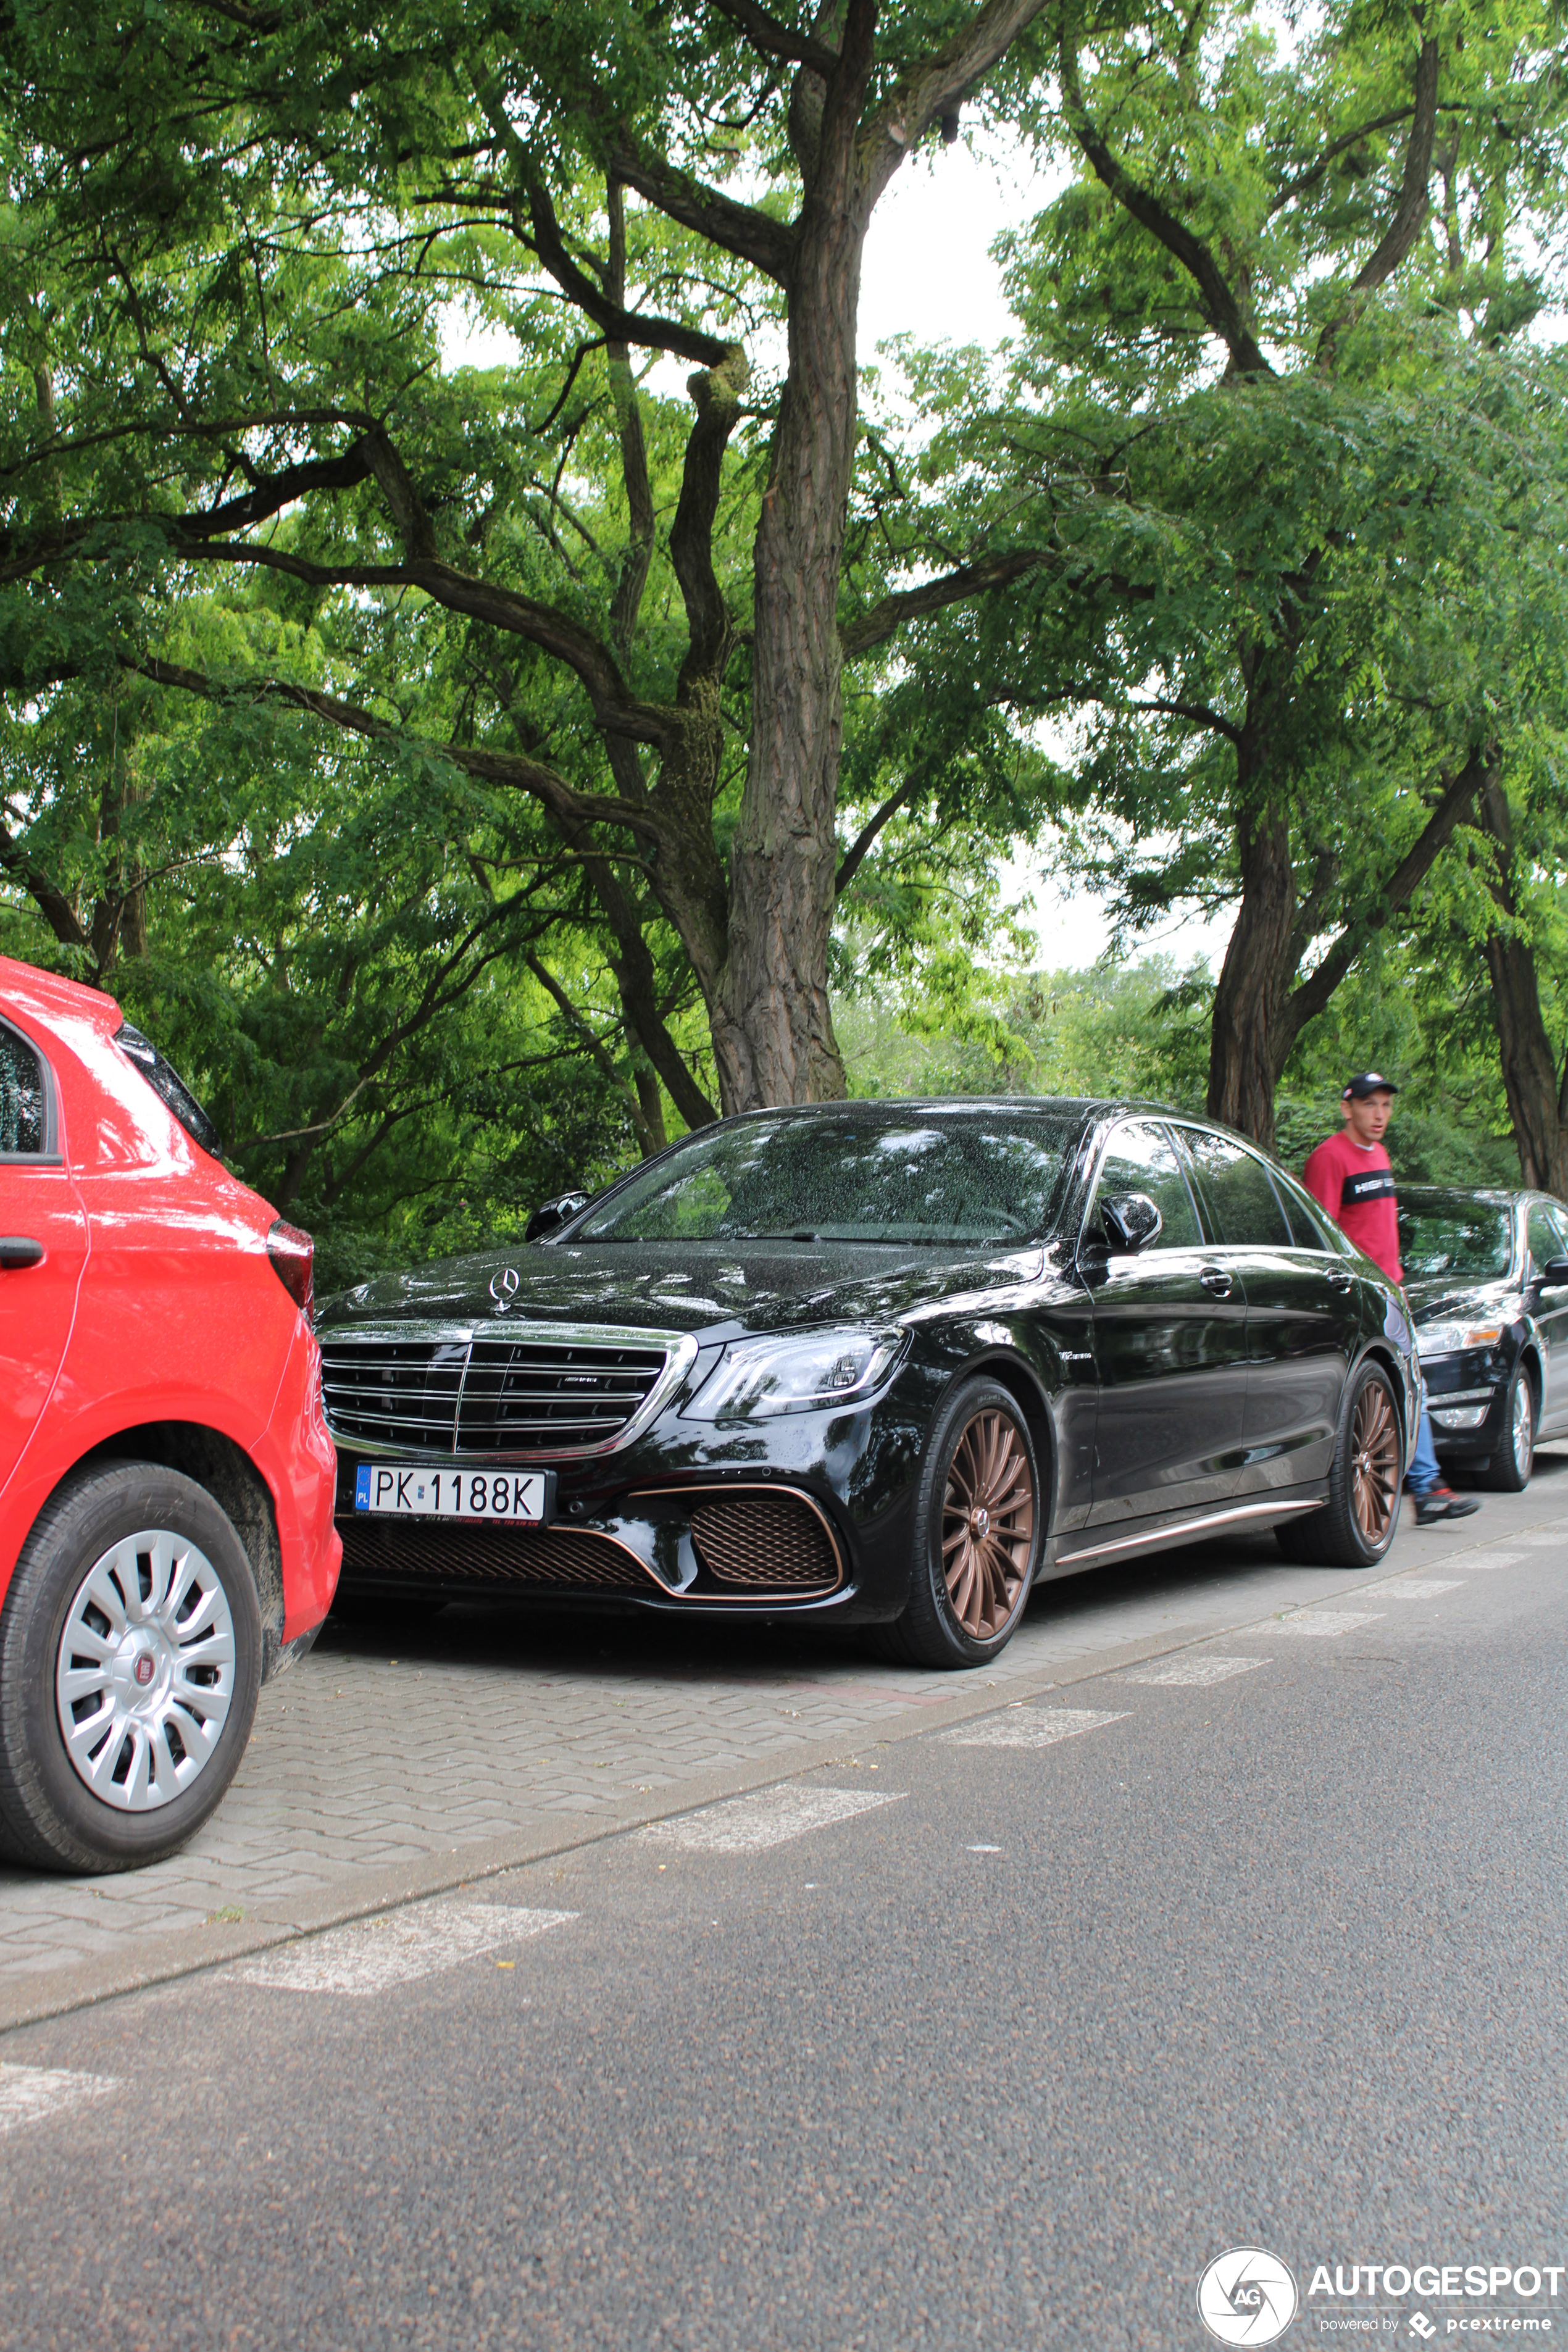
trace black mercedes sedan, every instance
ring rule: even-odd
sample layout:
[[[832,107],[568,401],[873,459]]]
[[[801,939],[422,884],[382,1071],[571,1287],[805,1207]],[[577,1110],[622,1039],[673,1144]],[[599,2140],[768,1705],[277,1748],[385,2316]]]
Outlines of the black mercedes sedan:
[[[1521,1492],[1529,1483],[1537,1438],[1568,1433],[1568,1208],[1537,1191],[1472,1191],[1417,1185],[1399,1191],[1400,1255],[1426,1382],[1436,1449],[1446,1467],[1506,1491]]]
[[[867,1625],[887,1655],[934,1667],[984,1664],[1009,1639],[1036,1580],[1214,1532],[1274,1526],[1293,1558],[1360,1567],[1381,1558],[1395,1530],[1419,1375],[1402,1297],[1289,1178],[1238,1137],[1141,1104],[1012,1098],[837,1104],[759,1112],[703,1128],[585,1202],[572,1195],[535,1217],[531,1244],[376,1279],[326,1304],[320,1317],[326,1411],[339,1450],[343,1593],[350,1598],[515,1594],[700,1614],[749,1612]]]

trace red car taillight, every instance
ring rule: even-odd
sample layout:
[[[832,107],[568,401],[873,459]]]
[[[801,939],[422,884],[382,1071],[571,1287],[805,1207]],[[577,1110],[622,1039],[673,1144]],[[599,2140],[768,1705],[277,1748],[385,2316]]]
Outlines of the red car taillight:
[[[308,1233],[280,1219],[273,1223],[268,1234],[267,1248],[269,1260],[288,1293],[308,1319],[313,1309],[313,1240]]]

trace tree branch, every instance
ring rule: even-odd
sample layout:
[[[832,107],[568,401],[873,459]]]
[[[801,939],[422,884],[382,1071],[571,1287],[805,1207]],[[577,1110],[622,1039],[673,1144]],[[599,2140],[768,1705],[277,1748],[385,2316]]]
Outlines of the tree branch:
[[[1058,48],[1064,113],[1074,134],[1099,178],[1121,206],[1185,268],[1197,290],[1200,307],[1209,325],[1226,344],[1233,365],[1239,373],[1271,375],[1275,373],[1261,352],[1237,301],[1207,246],[1122,169],[1088,113],[1083,98],[1076,53],[1064,28]]]
[[[752,49],[780,61],[806,67],[826,78],[838,63],[835,53],[809,35],[803,35],[780,22],[752,0],[710,0],[711,4],[744,34]]]
[[[617,1073],[613,1060],[592,1028],[538,956],[531,949],[522,956],[526,966],[556,1003],[572,1031],[581,1037],[589,1055],[626,1105],[642,1155],[649,1158],[655,1147],[653,1138],[635,1089]]]
[[[840,630],[841,648],[845,659],[856,658],[883,643],[903,624],[1006,584],[1057,559],[1045,550],[1020,549],[983,557],[908,591],[898,592],[883,598]]]
[[[925,780],[927,772],[926,763],[921,762],[906,778],[902,785],[881,804],[861,830],[839,864],[835,880],[835,897],[842,898],[879,834],[897,814],[913,799]]]
[[[1405,259],[1424,227],[1430,210],[1428,188],[1434,142],[1439,70],[1438,42],[1434,35],[1423,38],[1416,62],[1411,126],[1399,194],[1391,220],[1376,247],[1358,273],[1347,296],[1324,327],[1319,340],[1316,359],[1320,368],[1330,365],[1338,336],[1363,306],[1360,299],[1385,282]]]
[[[1049,0],[986,0],[957,35],[907,74],[862,134],[862,150],[873,155],[872,194],[879,194],[903,158],[934,122],[952,113],[970,89],[990,70],[1036,19],[1045,13]]]
[[[743,260],[779,286],[787,286],[795,250],[792,230],[759,209],[742,204],[648,152],[621,126],[608,139],[607,160],[617,175],[661,213]]]
[[[571,257],[550,194],[508,115],[500,89],[492,79],[477,88],[476,97],[511,166],[514,178],[527,208],[531,236],[524,236],[513,211],[513,233],[530,248],[573,304],[591,319],[609,339],[637,347],[669,351],[707,367],[717,365],[726,358],[728,346],[716,338],[672,320],[627,310],[615,300]],[[616,169],[631,185],[637,183],[617,161]]]
[[[68,900],[29,857],[8,828],[0,823],[0,869],[31,897],[59,944],[91,955],[91,943]]]
[[[1321,152],[1314,163],[1281,185],[1268,207],[1269,217],[1317,183],[1338,155],[1382,130],[1390,128],[1409,118],[1413,109],[1406,107],[1387,112],[1333,140]]]
[[[212,545],[184,539],[183,519],[170,528],[174,551],[186,560],[254,564],[277,571],[317,587],[416,587],[449,610],[459,611],[536,645],[573,668],[588,693],[596,722],[604,730],[662,747],[670,733],[670,715],[659,707],[641,702],[630,693],[612,656],[595,636],[556,608],[539,604],[499,584],[477,579],[439,560],[426,559],[388,565],[333,565],[318,563],[282,550],[234,541]]]
[[[1495,768],[1496,752],[1473,751],[1457,777],[1443,779],[1444,791],[1420,835],[1385,882],[1372,908],[1345,926],[1310,976],[1291,992],[1282,1006],[1278,1034],[1277,1076],[1301,1030],[1326,1004],[1371,937],[1406,904],[1458,828],[1478,791],[1484,790]]]
[[[529,793],[560,819],[573,824],[608,824],[623,827],[658,844],[666,833],[658,814],[650,803],[578,793],[557,772],[523,755],[477,746],[427,740],[335,697],[281,679],[252,680],[238,688],[222,686],[198,673],[152,656],[123,658],[123,666],[162,686],[176,688],[216,703],[258,699],[275,700],[310,713],[347,732],[384,744],[417,748],[477,778]]]

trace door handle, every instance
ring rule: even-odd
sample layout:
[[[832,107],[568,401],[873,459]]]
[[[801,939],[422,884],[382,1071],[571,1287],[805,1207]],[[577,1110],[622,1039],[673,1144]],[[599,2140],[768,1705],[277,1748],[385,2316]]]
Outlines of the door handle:
[[[1352,1286],[1353,1276],[1348,1270],[1334,1268],[1327,1273],[1326,1279],[1330,1288],[1342,1294],[1348,1293]]]
[[[32,1238],[22,1236],[0,1236],[0,1270],[22,1270],[41,1263],[45,1255],[43,1243]]]
[[[1201,1285],[1215,1297],[1221,1298],[1227,1297],[1233,1289],[1232,1276],[1221,1268],[1210,1267],[1202,1270],[1198,1277]]]

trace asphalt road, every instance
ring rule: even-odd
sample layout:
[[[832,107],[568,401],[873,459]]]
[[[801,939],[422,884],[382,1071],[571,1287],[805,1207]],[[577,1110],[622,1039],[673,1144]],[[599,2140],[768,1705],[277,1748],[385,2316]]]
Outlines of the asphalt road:
[[[0,2042],[0,2339],[8,2347],[521,2346],[753,2352],[753,2347],[1162,2347],[1205,2344],[1194,2293],[1211,2257],[1251,2245],[1283,2258],[1305,2304],[1281,2341],[1396,2340],[1474,2341],[1476,2317],[1568,2318],[1568,2277],[1472,2294],[1309,2293],[1317,2266],[1564,2264],[1565,1522],[1498,1554],[1401,1570],[1336,1601],[882,1748],[419,1906],[14,2032]]]

